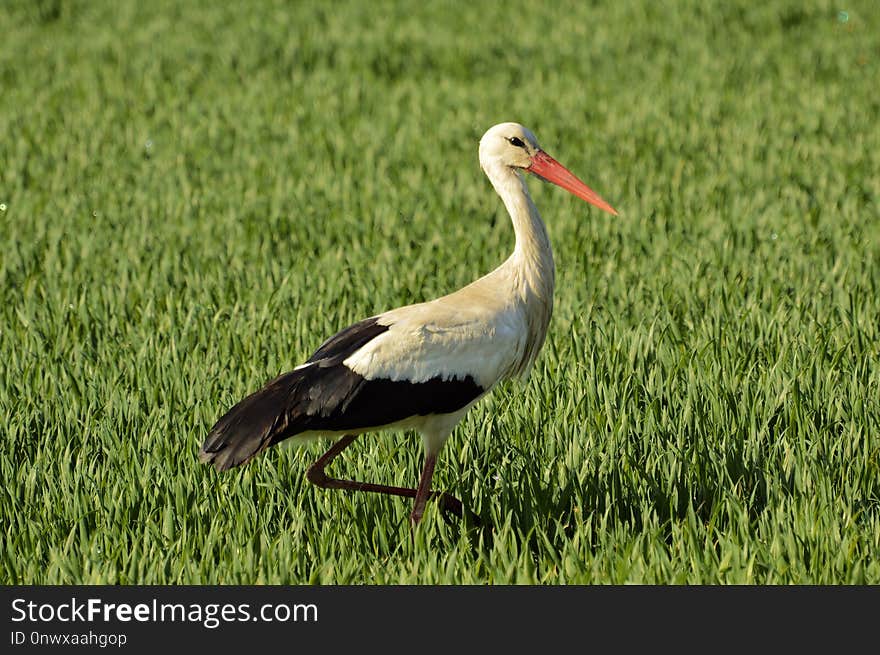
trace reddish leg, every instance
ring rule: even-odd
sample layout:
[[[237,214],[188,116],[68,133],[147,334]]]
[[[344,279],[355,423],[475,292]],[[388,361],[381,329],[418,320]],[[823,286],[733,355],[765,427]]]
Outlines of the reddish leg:
[[[400,487],[333,478],[326,476],[325,468],[356,439],[358,435],[345,435],[338,441],[313,464],[307,469],[306,476],[308,481],[321,488],[340,489],[380,493],[404,497],[415,498],[414,508],[410,518],[413,526],[421,520],[428,498],[437,497],[442,500],[444,512],[450,512],[461,518],[463,512],[461,501],[447,493],[430,491],[430,485],[437,456],[427,456],[418,489]]]
[[[418,488],[415,495],[414,506],[410,518],[412,525],[417,525],[421,519],[430,493],[430,487],[436,460],[436,455],[430,455],[426,454],[423,468]]]

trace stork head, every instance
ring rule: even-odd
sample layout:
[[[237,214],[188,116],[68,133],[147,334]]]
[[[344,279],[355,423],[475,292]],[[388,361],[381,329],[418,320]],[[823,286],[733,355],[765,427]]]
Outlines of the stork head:
[[[543,180],[557,185],[586,201],[612,214],[617,215],[616,211],[595,192],[558,162],[543,151],[539,145],[535,136],[531,131],[518,123],[506,122],[491,127],[480,140],[479,155],[481,166],[485,171],[500,165],[508,168],[533,174]]]

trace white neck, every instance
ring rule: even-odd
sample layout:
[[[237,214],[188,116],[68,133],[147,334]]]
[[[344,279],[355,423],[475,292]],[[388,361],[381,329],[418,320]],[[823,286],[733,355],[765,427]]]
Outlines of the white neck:
[[[544,341],[552,312],[555,281],[555,267],[549,238],[544,224],[520,173],[508,166],[494,162],[484,166],[485,172],[509,213],[514,227],[516,242],[513,254],[496,272],[510,280],[514,296],[523,306],[528,327],[528,336],[524,355],[515,372],[520,373],[527,372],[537,356]]]

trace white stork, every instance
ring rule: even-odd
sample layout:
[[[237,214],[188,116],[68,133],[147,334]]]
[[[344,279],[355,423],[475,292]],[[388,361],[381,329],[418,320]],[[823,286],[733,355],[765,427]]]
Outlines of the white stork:
[[[445,509],[461,516],[462,504],[450,494],[431,492],[431,481],[437,457],[449,435],[469,409],[503,379],[527,374],[542,347],[552,312],[555,269],[548,233],[530,196],[522,172],[526,172],[553,183],[609,213],[618,213],[568,170],[544,152],[531,131],[516,123],[502,123],[486,131],[479,144],[479,162],[511,216],[516,238],[513,254],[498,268],[454,293],[430,301],[394,309],[355,323],[326,340],[305,363],[267,383],[265,387],[235,404],[212,428],[198,454],[202,462],[211,462],[219,472],[243,464],[264,450],[290,437],[342,437],[306,472],[309,481],[321,487],[377,492],[415,498],[410,522],[419,523],[429,497],[439,496]],[[417,489],[329,478],[324,468],[361,434],[384,429],[419,431],[426,457]]]

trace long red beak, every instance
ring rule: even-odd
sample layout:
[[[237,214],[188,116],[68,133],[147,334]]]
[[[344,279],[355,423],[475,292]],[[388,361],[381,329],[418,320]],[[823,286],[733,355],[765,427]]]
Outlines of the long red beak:
[[[532,165],[525,170],[559,186],[595,206],[616,216],[618,212],[605,201],[595,192],[557,161],[542,151],[538,151],[532,158]]]

